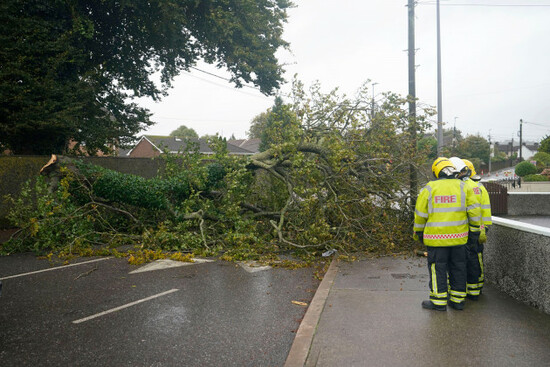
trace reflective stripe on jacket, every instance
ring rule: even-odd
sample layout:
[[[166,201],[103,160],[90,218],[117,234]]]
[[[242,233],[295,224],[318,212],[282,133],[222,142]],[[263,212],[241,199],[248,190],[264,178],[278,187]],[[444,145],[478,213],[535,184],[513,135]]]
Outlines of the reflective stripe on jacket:
[[[481,201],[481,212],[482,226],[487,226],[492,225],[492,217],[490,199],[487,189],[485,188],[481,182],[477,183],[482,192]]]
[[[465,182],[458,179],[442,179],[428,182],[419,195],[416,203],[414,221],[414,232],[423,232],[423,243],[427,246],[452,246],[466,244],[469,231],[479,232],[481,223],[481,211],[479,203],[472,187]]]

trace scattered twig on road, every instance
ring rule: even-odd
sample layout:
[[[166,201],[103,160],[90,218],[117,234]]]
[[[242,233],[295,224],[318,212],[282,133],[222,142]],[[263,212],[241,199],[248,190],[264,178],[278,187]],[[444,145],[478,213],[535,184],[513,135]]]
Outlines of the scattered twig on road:
[[[97,265],[96,267],[95,267],[88,271],[80,274],[73,280],[76,280],[82,277],[88,276],[90,274],[94,271],[98,269]]]

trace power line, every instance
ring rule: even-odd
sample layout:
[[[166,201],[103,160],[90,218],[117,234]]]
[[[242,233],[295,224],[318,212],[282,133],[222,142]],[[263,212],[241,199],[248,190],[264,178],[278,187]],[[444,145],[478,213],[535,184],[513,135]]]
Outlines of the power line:
[[[200,77],[189,72],[187,72],[187,75],[193,77],[211,84],[231,90],[236,92],[255,97],[264,99],[268,96],[262,95],[257,95],[238,89],[225,85],[217,83],[213,81],[203,78]],[[222,77],[217,76],[213,74],[210,75],[212,75],[225,80],[228,81],[228,80]],[[204,72],[207,73],[209,72]]]
[[[550,128],[550,126],[546,124],[542,124],[533,122],[523,121],[523,123],[525,123],[533,125],[542,126],[540,127]]]
[[[544,84],[539,84],[530,86],[526,86],[514,88],[508,88],[502,89],[498,91],[493,91],[481,92],[473,93],[461,94],[451,95],[448,97],[459,97],[468,96],[468,97],[480,95],[500,94],[519,90],[524,90],[538,88],[546,87],[546,86],[550,85],[550,83],[542,83]]]
[[[207,71],[199,69],[195,67],[189,67],[192,69],[206,74],[229,82],[232,82],[231,79],[223,77]],[[245,87],[259,91],[261,91],[260,88],[244,84],[241,86]]]
[[[239,92],[253,96],[250,94],[235,88],[224,85],[218,84],[203,78],[201,78],[188,72],[188,76],[189,75],[201,80],[220,86]],[[194,67],[189,68],[203,73],[217,78],[232,83],[231,79],[217,75],[213,73]],[[265,97],[269,98],[272,96],[267,96],[262,93],[260,88],[244,84],[241,86],[261,92],[262,96],[253,95],[259,98],[265,98]],[[282,93],[278,93],[281,95],[286,97],[290,97],[290,95]]]
[[[442,6],[465,6],[488,7],[550,7],[550,4],[492,4],[470,3],[443,3],[439,5]],[[423,5],[436,5],[436,2],[419,2],[416,4]]]

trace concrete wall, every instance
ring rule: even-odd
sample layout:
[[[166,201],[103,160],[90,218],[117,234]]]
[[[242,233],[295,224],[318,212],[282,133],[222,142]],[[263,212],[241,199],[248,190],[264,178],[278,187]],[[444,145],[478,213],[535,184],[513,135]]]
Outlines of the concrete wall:
[[[535,215],[550,216],[550,192],[508,192],[508,215],[513,216],[528,216]]]
[[[516,299],[539,309],[550,315],[550,228],[543,227],[493,216],[493,225],[488,235],[488,241],[485,246],[484,254],[485,272],[486,280]]]

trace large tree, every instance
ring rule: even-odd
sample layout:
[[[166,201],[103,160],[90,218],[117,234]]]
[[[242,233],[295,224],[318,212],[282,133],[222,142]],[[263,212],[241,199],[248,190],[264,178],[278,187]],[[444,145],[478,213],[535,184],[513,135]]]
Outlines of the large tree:
[[[540,144],[538,150],[540,152],[550,153],[550,136],[546,135],[540,142]]]
[[[287,0],[212,0],[208,1],[138,0],[130,1],[108,0],[101,1],[69,0],[3,0],[0,5],[0,144],[16,153],[31,153],[62,152],[70,139],[86,147],[89,151],[108,150],[110,145],[122,145],[131,141],[142,128],[152,124],[147,110],[130,101],[134,98],[147,96],[157,100],[166,93],[175,75],[192,67],[200,60],[228,70],[235,85],[239,87],[244,83],[253,83],[268,95],[282,83],[282,69],[275,56],[276,50],[288,45],[281,37],[287,9],[293,4]],[[160,83],[154,83],[156,75],[160,76]]]
[[[490,149],[490,145],[488,141],[484,138],[478,135],[470,135],[462,140],[459,146],[457,157],[458,156],[462,158],[470,159],[478,158],[482,162],[489,163]]]

